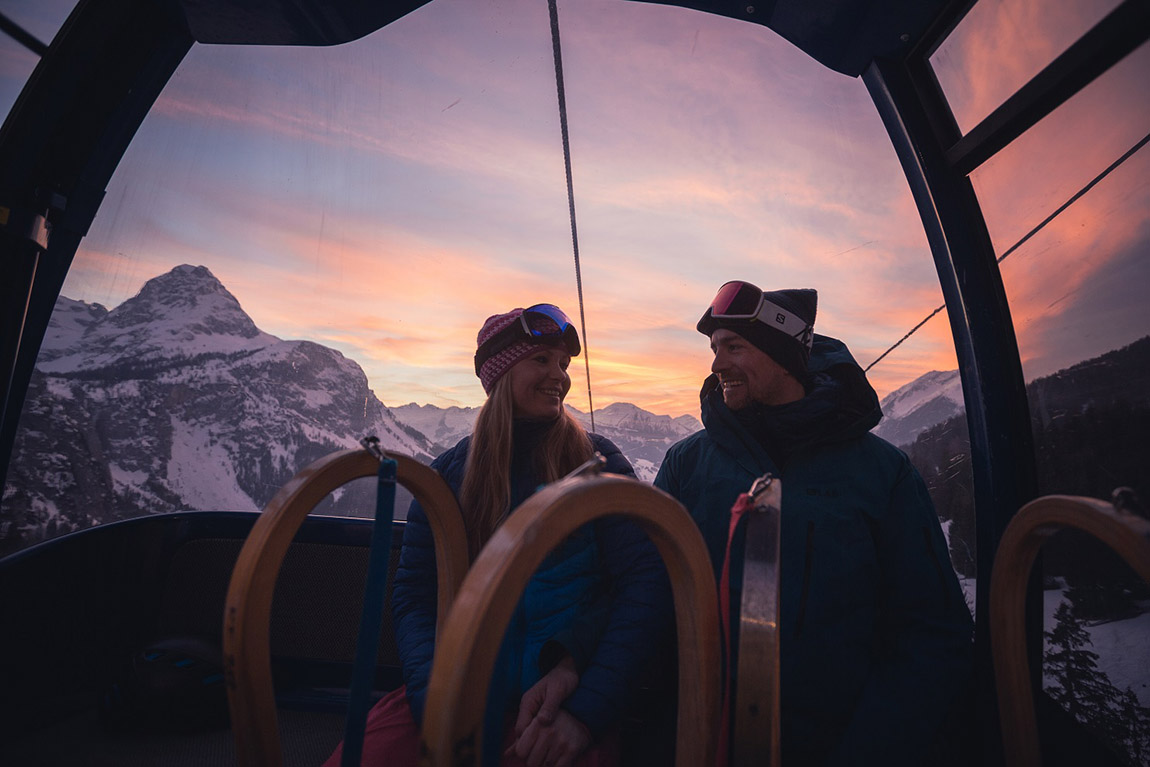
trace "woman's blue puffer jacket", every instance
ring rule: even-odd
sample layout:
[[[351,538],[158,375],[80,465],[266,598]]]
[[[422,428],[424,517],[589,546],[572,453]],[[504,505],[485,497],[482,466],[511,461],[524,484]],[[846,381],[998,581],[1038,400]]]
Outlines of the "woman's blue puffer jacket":
[[[586,725],[595,739],[620,718],[644,668],[647,652],[667,631],[674,620],[669,583],[658,551],[637,525],[615,518],[606,518],[581,529],[547,557],[530,581],[511,619],[493,675],[492,691],[502,691],[508,704],[517,704],[521,695],[549,669],[540,667],[540,655],[546,643],[558,642],[574,656],[581,673],[579,686],[563,707]],[[436,616],[436,574],[432,533],[420,504],[414,500],[409,510],[392,597],[393,618],[408,700],[416,721],[421,724],[434,647]],[[511,476],[512,510],[534,493],[541,483],[533,468],[532,456],[551,423],[515,422]],[[458,498],[470,440],[469,436],[431,463]],[[580,629],[575,620],[584,612],[598,612],[608,591],[610,608],[601,635],[590,642],[593,648],[574,640]],[[606,457],[606,471],[634,477],[632,466],[613,443],[600,435],[590,434],[594,449]]]

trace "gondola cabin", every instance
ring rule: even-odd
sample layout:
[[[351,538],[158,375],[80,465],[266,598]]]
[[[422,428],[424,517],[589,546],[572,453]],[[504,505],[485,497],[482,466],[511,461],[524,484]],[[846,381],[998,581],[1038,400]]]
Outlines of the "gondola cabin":
[[[936,752],[940,764],[1150,764],[1150,484],[1150,218],[1150,47],[1150,5],[1144,0],[775,0],[771,2],[211,0],[8,0],[0,5],[0,238],[5,277],[0,283],[0,466],[6,476],[0,518],[0,764],[320,764],[349,730],[349,711],[402,683],[385,593],[411,497],[441,499],[451,540],[451,503],[425,464],[468,432],[483,393],[471,372],[474,332],[499,308],[547,299],[579,312],[585,346],[566,405],[627,452],[642,481],[621,489],[593,473],[542,489],[505,543],[528,567],[571,511],[625,502],[670,558],[679,618],[679,678],[702,692],[678,697],[698,726],[694,742],[637,718],[621,730],[626,764],[675,750],[684,765],[714,749],[713,586],[696,566],[693,530],[671,523],[650,485],[668,444],[698,428],[698,393],[711,353],[693,326],[718,285],[729,279],[820,290],[818,329],[844,339],[884,402],[878,433],[907,453],[927,483],[974,620],[975,675]],[[440,663],[474,672],[457,696],[486,684],[478,658],[498,639],[499,595],[468,591],[469,616],[453,613],[453,590],[517,583],[511,558],[472,565],[447,541],[440,553]],[[481,762],[455,728],[484,710],[444,702],[426,740],[433,764]],[[377,515],[377,469],[396,461],[396,519]],[[735,717],[733,762],[772,761]],[[766,667],[741,674],[750,686],[771,681]]]

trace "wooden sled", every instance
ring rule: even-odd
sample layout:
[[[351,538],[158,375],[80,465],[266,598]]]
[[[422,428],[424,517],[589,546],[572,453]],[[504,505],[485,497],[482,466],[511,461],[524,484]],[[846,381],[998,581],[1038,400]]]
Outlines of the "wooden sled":
[[[715,582],[707,549],[692,519],[677,501],[651,486],[616,475],[604,474],[596,476],[570,477],[545,487],[525,502],[495,532],[472,565],[444,625],[429,683],[422,737],[426,762],[435,767],[477,765],[481,758],[485,703],[496,656],[511,614],[530,577],[549,552],[582,525],[608,515],[621,515],[639,524],[655,543],[668,569],[673,590],[680,661],[677,766],[694,767],[714,763],[720,692],[719,632]]]
[[[745,553],[740,619],[737,697],[732,710],[733,744],[731,764],[735,766],[779,767],[780,758],[779,613],[781,515],[782,488],[780,479],[767,477],[757,480],[750,490],[755,506],[747,513]]]
[[[1031,683],[1028,671],[1025,622],[1026,587],[1037,555],[1043,544],[1056,532],[1069,528],[1091,534],[1117,553],[1150,585],[1150,521],[1115,508],[1109,503],[1089,498],[1052,495],[1027,503],[1014,517],[1001,538],[992,569],[990,597],[991,643],[1004,745],[1005,763],[1014,767],[1036,767],[1042,763]]]
[[[381,460],[367,450],[354,449],[336,452],[312,463],[289,480],[264,509],[243,545],[230,582],[225,605],[223,645],[224,666],[238,763],[242,767],[278,767],[282,761],[270,660],[269,627],[275,582],[290,543],[307,515],[326,495],[350,481],[376,475]],[[411,491],[424,508],[434,536],[438,584],[437,615],[442,623],[468,567],[467,546],[462,518],[453,494],[435,471],[407,456],[388,452],[384,455],[397,462],[397,481]]]

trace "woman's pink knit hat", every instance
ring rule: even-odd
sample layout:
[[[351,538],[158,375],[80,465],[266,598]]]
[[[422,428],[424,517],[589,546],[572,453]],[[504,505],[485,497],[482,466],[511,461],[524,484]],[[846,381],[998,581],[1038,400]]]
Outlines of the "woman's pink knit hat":
[[[490,394],[495,383],[512,367],[539,349],[563,345],[562,340],[555,335],[548,338],[535,341],[525,339],[514,343],[485,360],[479,369],[479,378],[486,394]],[[499,333],[519,321],[524,312],[524,308],[516,308],[506,313],[493,315],[487,318],[478,334],[477,341],[477,349]],[[527,319],[529,328],[548,334],[558,333],[560,327],[549,318],[530,312]]]

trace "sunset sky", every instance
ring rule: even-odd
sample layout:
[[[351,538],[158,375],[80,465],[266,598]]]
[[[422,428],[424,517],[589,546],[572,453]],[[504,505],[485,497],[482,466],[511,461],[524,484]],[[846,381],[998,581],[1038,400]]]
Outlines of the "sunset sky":
[[[207,265],[267,333],[331,345],[362,365],[384,404],[479,405],[484,395],[472,371],[475,334],[487,315],[542,301],[555,302],[576,318],[578,309],[547,7],[545,0],[437,0],[374,34],[337,48],[194,46],[130,146],[64,287],[65,296],[114,306],[135,294],[146,280],[183,263]],[[816,331],[843,338],[864,367],[943,301],[926,239],[892,147],[861,81],[829,71],[766,28],[693,11],[618,0],[566,0],[559,7],[594,406],[627,400],[657,413],[698,415],[697,390],[710,365],[710,351],[693,326],[721,282],[739,277],[768,288],[815,287],[821,293]],[[1141,151],[1002,264],[1029,378],[1130,342],[1148,333],[1150,150]],[[998,252],[1004,251],[1146,134],[1150,121],[1150,50],[1145,46],[973,175]],[[983,3],[934,60],[962,128],[970,128],[1117,3],[1005,1]],[[957,367],[945,312],[869,372],[881,396],[929,370]],[[47,40],[71,3],[0,2],[4,12]],[[11,45],[0,50],[0,95],[10,104],[36,57]],[[568,403],[588,409],[581,357]]]

